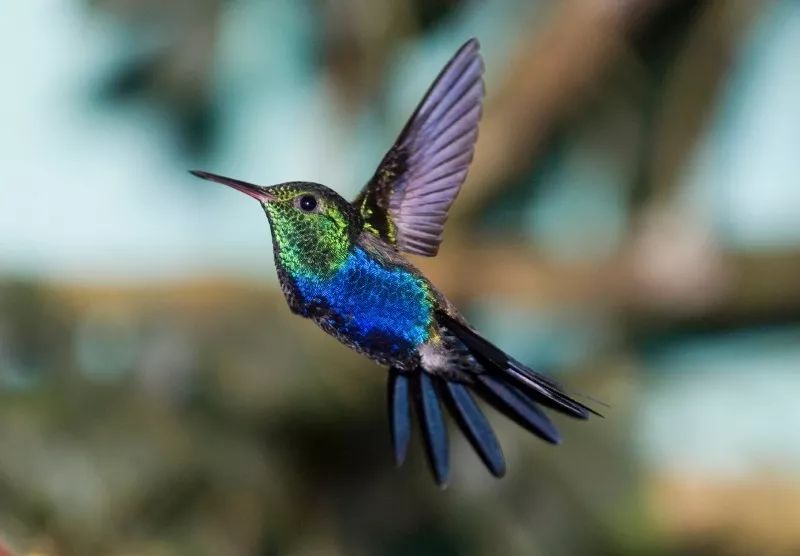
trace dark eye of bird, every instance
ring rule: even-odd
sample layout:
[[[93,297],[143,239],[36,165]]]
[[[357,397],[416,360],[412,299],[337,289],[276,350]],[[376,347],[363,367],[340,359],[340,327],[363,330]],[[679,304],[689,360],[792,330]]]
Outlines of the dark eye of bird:
[[[315,210],[317,206],[317,199],[312,195],[303,195],[299,200],[299,205],[300,209],[306,212],[311,212]]]

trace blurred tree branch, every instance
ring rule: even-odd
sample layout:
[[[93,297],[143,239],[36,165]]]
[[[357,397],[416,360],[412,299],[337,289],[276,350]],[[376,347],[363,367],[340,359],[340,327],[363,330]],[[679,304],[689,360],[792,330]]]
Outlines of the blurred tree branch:
[[[511,61],[507,80],[490,94],[490,104],[485,113],[475,157],[468,180],[455,207],[454,217],[457,221],[479,212],[488,201],[499,194],[515,176],[529,169],[531,162],[539,153],[547,137],[566,115],[587,99],[611,66],[624,56],[629,32],[655,15],[665,3],[657,0],[633,0],[609,2],[573,0],[559,3],[544,33],[527,35],[517,45]]]
[[[565,265],[541,260],[528,246],[489,239],[476,243],[448,243],[435,259],[414,259],[433,282],[447,294],[463,304],[478,299],[490,292],[493,297],[511,299],[519,307],[533,309],[564,305],[602,305],[623,315],[649,318],[666,323],[677,320],[696,319],[733,321],[751,318],[779,318],[800,313],[800,252],[725,254],[720,262],[726,286],[722,297],[711,297],[708,304],[686,305],[679,299],[657,294],[665,286],[642,277],[639,253],[634,247],[623,250],[619,255],[600,262]],[[248,282],[218,279],[200,279],[149,287],[93,286],[53,284],[54,293],[71,307],[109,307],[135,309],[149,306],[184,311],[225,308],[256,297],[273,299],[265,303],[265,310],[282,310],[281,293],[274,288],[254,287]]]

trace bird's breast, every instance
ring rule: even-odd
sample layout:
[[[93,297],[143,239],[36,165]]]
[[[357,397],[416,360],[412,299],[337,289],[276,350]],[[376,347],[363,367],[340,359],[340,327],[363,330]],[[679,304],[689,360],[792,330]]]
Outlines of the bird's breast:
[[[430,338],[431,330],[433,299],[429,286],[423,278],[408,269],[398,266],[389,266],[371,257],[362,248],[356,248],[331,276],[306,275],[298,274],[293,278],[307,316],[312,317],[327,331],[352,347],[377,359],[389,360],[406,357]]]

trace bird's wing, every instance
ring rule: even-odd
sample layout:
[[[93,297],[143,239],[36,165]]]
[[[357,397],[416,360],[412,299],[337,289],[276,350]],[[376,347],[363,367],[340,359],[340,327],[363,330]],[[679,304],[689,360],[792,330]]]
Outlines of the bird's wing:
[[[448,211],[465,179],[473,155],[484,94],[482,76],[484,68],[477,39],[471,39],[462,46],[439,75],[386,155],[372,178],[354,202],[363,216],[366,229],[405,252],[429,256],[437,253]]]

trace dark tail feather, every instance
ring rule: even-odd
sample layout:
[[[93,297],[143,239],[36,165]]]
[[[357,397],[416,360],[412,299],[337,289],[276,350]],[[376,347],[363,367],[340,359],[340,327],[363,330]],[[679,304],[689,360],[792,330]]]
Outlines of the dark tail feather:
[[[407,376],[392,367],[389,372],[388,387],[388,402],[391,437],[395,464],[399,467],[404,463],[411,434],[411,422],[409,388],[409,380]]]
[[[427,455],[436,483],[440,486],[446,486],[449,472],[449,452],[447,432],[443,415],[432,379],[425,371],[418,371],[413,376],[413,393],[417,409],[417,413],[423,433]]]
[[[504,476],[506,470],[504,457],[498,441],[488,421],[464,385],[454,382],[449,382],[443,379],[438,382],[444,399],[449,409],[459,426],[491,473],[498,478]]]
[[[438,311],[437,316],[439,321],[459,339],[479,362],[502,383],[514,390],[519,397],[525,398],[578,419],[587,419],[590,414],[600,415],[595,411],[567,395],[559,384],[547,377],[535,372],[517,361],[495,346],[466,325],[453,318],[443,311]]]
[[[544,413],[526,396],[519,391],[488,375],[483,374],[476,377],[482,387],[479,391],[487,401],[504,414],[525,428],[544,440],[553,444],[559,444],[561,440],[560,434]]]
[[[545,406],[563,413],[572,417],[584,420],[588,419],[590,414],[602,417],[600,413],[568,396],[556,382],[526,367],[510,357],[508,371],[510,375],[517,379],[519,386],[527,392],[530,397]]]

